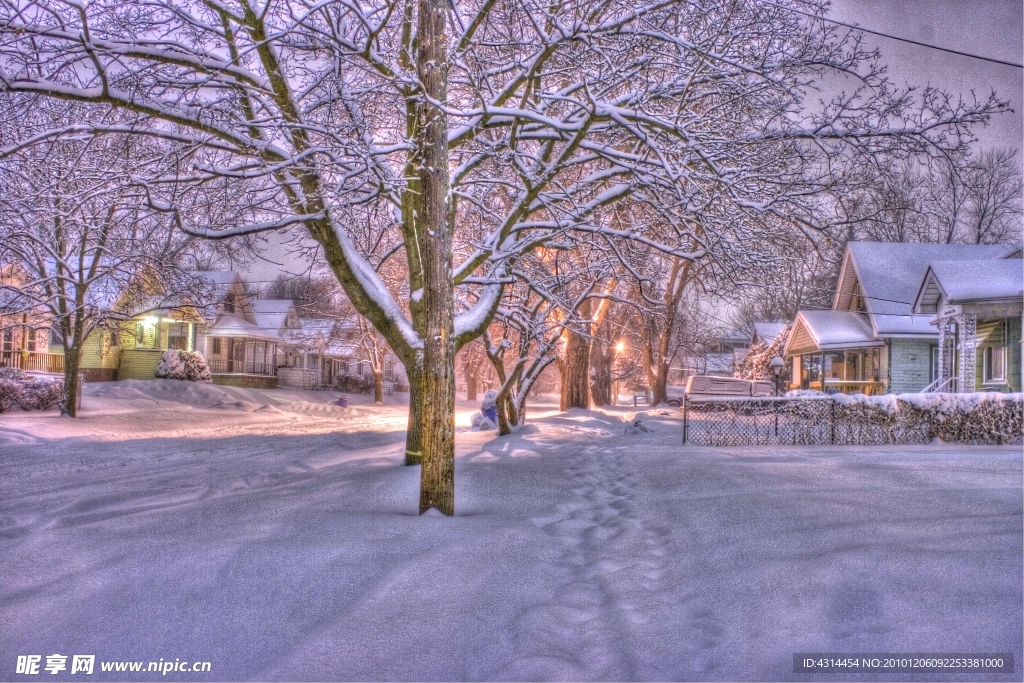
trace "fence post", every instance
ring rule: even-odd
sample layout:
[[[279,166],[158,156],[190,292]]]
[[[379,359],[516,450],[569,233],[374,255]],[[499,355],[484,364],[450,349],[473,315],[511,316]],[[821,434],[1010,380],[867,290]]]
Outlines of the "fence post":
[[[774,434],[776,438],[778,437],[779,405],[778,400],[773,401],[774,425]]]
[[[683,427],[683,436],[682,443],[685,445],[687,442],[688,418],[688,396],[684,395],[683,404],[683,416],[684,420]]]

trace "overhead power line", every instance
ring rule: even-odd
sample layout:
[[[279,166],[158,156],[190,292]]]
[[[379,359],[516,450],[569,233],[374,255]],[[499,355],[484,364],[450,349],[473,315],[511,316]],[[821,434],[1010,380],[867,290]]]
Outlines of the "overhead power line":
[[[797,13],[811,18],[846,27],[863,32],[895,40],[962,56],[1017,68],[1024,68],[1024,64],[1006,61],[974,54],[934,45],[873,30],[854,24],[847,23],[825,17],[812,14],[795,8],[777,4],[766,0],[758,0],[764,4]]]

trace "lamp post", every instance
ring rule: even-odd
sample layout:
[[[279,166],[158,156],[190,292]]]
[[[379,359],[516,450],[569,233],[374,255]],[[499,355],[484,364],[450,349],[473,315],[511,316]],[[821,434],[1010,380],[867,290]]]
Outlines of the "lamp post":
[[[774,377],[775,389],[775,395],[780,396],[779,387],[779,382],[785,363],[783,359],[779,356],[774,356],[769,364],[770,369]]]

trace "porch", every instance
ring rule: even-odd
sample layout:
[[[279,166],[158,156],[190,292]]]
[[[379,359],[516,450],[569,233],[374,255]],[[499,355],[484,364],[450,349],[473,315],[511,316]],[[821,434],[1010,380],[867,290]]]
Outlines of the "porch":
[[[64,354],[42,353],[26,351],[2,351],[0,355],[0,367],[10,367],[32,372],[42,372],[60,374],[64,373]]]

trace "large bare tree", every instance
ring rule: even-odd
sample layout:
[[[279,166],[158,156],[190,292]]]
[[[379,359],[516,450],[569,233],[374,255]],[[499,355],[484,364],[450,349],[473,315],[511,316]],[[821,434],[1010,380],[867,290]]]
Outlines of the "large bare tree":
[[[153,179],[178,184],[247,183],[251,209],[246,221],[228,227],[195,222],[165,199],[158,202],[191,234],[216,238],[302,226],[314,238],[356,309],[378,329],[407,368],[413,390],[406,462],[423,462],[420,507],[454,514],[453,441],[454,359],[457,348],[486,330],[517,258],[572,231],[599,239],[631,239],[687,261],[707,255],[706,236],[728,231],[738,214],[774,214],[811,233],[818,228],[814,195],[836,181],[843,166],[897,147],[909,153],[960,146],[965,128],[1006,107],[995,98],[966,104],[931,90],[918,93],[893,88],[885,79],[877,54],[864,50],[858,35],[812,17],[827,11],[822,1],[674,0],[536,2],[532,0],[349,0],[319,3],[306,0],[0,0],[0,88],[101,104],[135,113],[137,130],[193,147],[193,170],[187,177]],[[408,317],[350,237],[349,227],[383,207],[393,218],[408,268]],[[648,205],[663,229],[649,235],[641,224],[624,230],[600,219],[605,209],[626,198]],[[125,127],[91,125],[52,130],[47,137],[74,131],[101,134]]]

